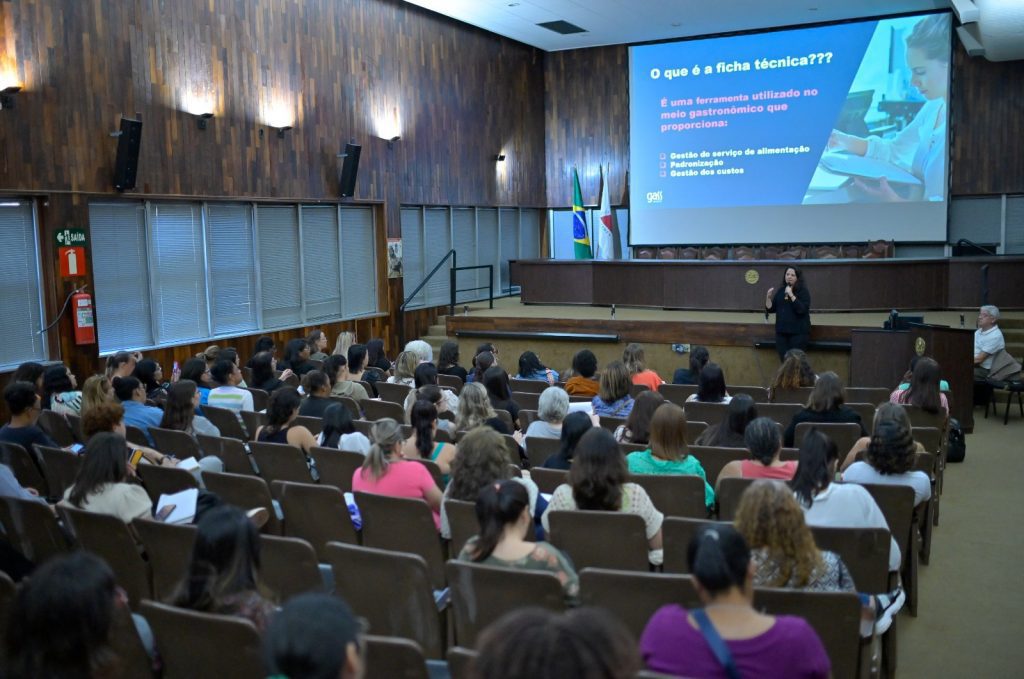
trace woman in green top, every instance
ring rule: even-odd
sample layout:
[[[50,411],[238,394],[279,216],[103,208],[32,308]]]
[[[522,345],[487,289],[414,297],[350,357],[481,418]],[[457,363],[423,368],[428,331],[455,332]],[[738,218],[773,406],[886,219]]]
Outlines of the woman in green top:
[[[458,556],[459,560],[509,568],[549,571],[555,575],[561,583],[567,602],[574,605],[577,601],[579,586],[578,577],[568,559],[555,547],[545,542],[530,542],[525,539],[534,526],[529,507],[529,495],[524,485],[511,480],[503,480],[484,486],[479,493],[475,508],[481,530],[479,534],[468,541]]]
[[[715,499],[714,490],[707,482],[705,472],[700,462],[694,456],[689,454],[686,438],[687,421],[684,409],[674,403],[666,402],[657,408],[651,420],[650,431],[650,448],[644,451],[631,453],[626,457],[629,473],[634,474],[667,474],[696,475],[705,480],[705,502],[707,506],[713,506]]]

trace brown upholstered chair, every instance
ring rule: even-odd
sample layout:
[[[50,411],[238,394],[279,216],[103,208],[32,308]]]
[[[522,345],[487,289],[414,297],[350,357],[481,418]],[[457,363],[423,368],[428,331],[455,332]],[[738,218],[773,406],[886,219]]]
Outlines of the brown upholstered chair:
[[[116,516],[87,511],[60,504],[57,509],[65,522],[83,548],[100,556],[113,570],[117,583],[126,591],[132,610],[137,610],[142,600],[153,597],[149,563],[139,554],[134,537],[126,523]]]
[[[678,258],[678,252],[677,248],[673,247],[662,247],[658,249],[657,255],[657,259],[662,260],[673,260]]]
[[[686,399],[691,395],[696,393],[697,389],[697,385],[680,385],[664,383],[657,389],[667,400],[685,408]]]
[[[307,592],[324,592],[324,582],[320,572],[316,553],[308,542],[298,538],[264,535],[260,536],[261,567],[260,572],[261,583],[272,592],[277,603],[282,604],[295,595]]]
[[[329,563],[334,573],[335,593],[349,603],[355,613],[367,619],[370,629],[378,634],[410,639],[418,643],[427,658],[440,659],[443,653],[444,618],[435,602],[427,563],[419,555],[338,543],[329,543],[326,550]]]
[[[713,403],[696,401],[686,402],[683,406],[687,419],[690,420],[705,422],[710,426],[717,424],[728,417],[728,404],[724,403]]]
[[[634,259],[642,259],[644,260],[655,259],[656,252],[654,248],[646,247],[639,247],[634,249]]]
[[[473,679],[474,675],[472,666],[475,661],[477,654],[475,650],[459,646],[454,646],[449,648],[446,657],[451,675],[451,679]]]
[[[534,467],[529,470],[532,479],[537,485],[540,492],[551,494],[558,486],[568,482],[568,471],[556,469],[549,469],[541,467]]]
[[[414,388],[404,384],[382,382],[377,384],[377,389],[382,401],[403,405],[408,395]]]
[[[211,436],[198,434],[197,438],[200,446],[206,455],[212,455],[218,457],[223,463],[225,472],[236,474],[257,475],[250,460],[250,456],[243,441],[236,438]]]
[[[727,389],[730,395],[735,396],[741,394],[749,395],[758,404],[768,402],[768,395],[767,391],[764,387],[752,385],[751,386],[739,385],[730,385]]]
[[[863,484],[875,500],[886,519],[892,535],[900,549],[903,559],[901,575],[907,598],[906,605],[912,616],[917,617],[918,593],[918,574],[919,554],[916,541],[917,528],[914,521],[914,490],[908,486],[896,485]]]
[[[16,443],[0,441],[0,453],[7,463],[20,485],[35,489],[43,498],[51,495],[41,462],[23,446]]]
[[[539,380],[510,378],[510,387],[512,392],[536,393],[538,395],[550,386],[545,380]],[[521,407],[528,407],[523,404],[517,401]]]
[[[539,410],[539,400],[540,392],[524,391],[522,392],[512,392],[512,399],[521,409],[525,409],[533,411]]]
[[[275,481],[271,485],[273,495],[278,499],[285,517],[285,536],[303,539],[312,545],[320,561],[326,561],[326,544],[332,541],[353,544],[359,544],[357,532],[352,522],[342,491],[335,486]]]
[[[816,428],[830,438],[835,444],[841,456],[852,449],[853,445],[861,436],[861,426],[856,423],[816,423],[804,422],[798,424],[795,430],[794,444],[798,449],[801,445],[805,436],[812,428]]]
[[[365,635],[362,640],[365,644],[364,659],[365,666],[364,679],[428,679],[429,675],[423,652],[419,644],[411,640],[394,637],[374,635]]]
[[[35,449],[40,456],[43,463],[43,471],[49,494],[53,498],[62,497],[67,488],[72,486],[82,463],[82,456],[60,448],[53,448],[36,444]]]
[[[820,246],[815,246],[811,251],[811,257],[814,259],[839,259],[842,255],[841,249],[837,246],[827,245],[822,245]]]
[[[725,521],[730,521],[734,520],[743,492],[752,484],[755,479],[736,477],[722,478],[717,488],[716,494],[718,506],[718,519]]]
[[[446,573],[451,592],[452,613],[455,619],[455,634],[458,645],[475,647],[477,635],[489,625],[507,613],[525,606],[540,607],[559,612],[565,609],[565,601],[561,583],[552,572],[504,568],[451,560],[446,563]]]
[[[708,481],[713,487],[717,482],[718,477],[725,465],[732,461],[749,459],[750,453],[746,448],[739,448],[708,446],[691,446],[689,451],[701,464],[705,472]]]
[[[708,514],[705,499],[704,479],[695,475],[684,475],[670,474],[663,475],[631,474],[629,480],[643,487],[656,508],[666,516],[672,516],[694,518],[705,518]]]
[[[740,261],[748,261],[760,259],[758,248],[751,246],[737,246],[733,248],[733,259]]]
[[[686,607],[698,607],[702,604],[698,598],[691,576],[675,574],[623,572],[618,570],[587,568],[580,572],[580,592],[582,605],[604,608],[621,621],[638,641],[647,623],[657,610],[668,603],[677,604]]]
[[[174,430],[155,427],[150,427],[149,432],[154,441],[156,450],[166,455],[172,455],[180,459],[185,459],[191,457],[198,459],[204,456],[196,438],[184,431]]]
[[[175,467],[164,467],[152,464],[139,464],[136,471],[146,491],[154,505],[159,501],[161,495],[168,495],[192,488],[198,488],[199,484],[195,477],[188,471]]]
[[[666,573],[690,574],[687,558],[687,547],[700,528],[706,525],[732,525],[726,522],[714,521],[707,519],[700,519],[673,517],[666,517],[662,525],[663,543],[663,568]]]
[[[374,421],[385,418],[390,418],[395,420],[400,423],[405,422],[405,412],[401,404],[385,400],[378,401],[374,400],[362,400],[361,405],[367,420]],[[400,385],[387,385],[390,386],[402,386]]]
[[[728,248],[724,247],[706,247],[702,249],[702,260],[708,260],[719,261],[728,259],[729,253]]]
[[[427,565],[431,583],[434,589],[444,588],[444,561],[441,543],[431,510],[425,501],[418,499],[402,498],[359,492],[355,492],[355,498],[362,520],[362,542],[366,547],[415,554],[421,557]]]
[[[683,260],[697,260],[701,258],[699,249],[691,246],[692,247],[682,247],[678,250],[678,254],[677,258]]]
[[[804,408],[804,403],[788,403],[774,402],[776,403],[758,404],[757,408],[759,416],[768,417],[785,427],[790,423],[794,416]]]
[[[365,457],[359,453],[318,446],[311,448],[310,453],[315,462],[320,475],[320,484],[337,487],[343,492],[351,492],[353,475],[363,464]]]
[[[253,401],[253,409],[256,411],[265,411],[269,404],[269,393],[261,389],[249,387],[245,389],[252,395]]]
[[[528,436],[525,440],[525,446],[532,466],[542,466],[548,458],[557,454],[561,447],[561,440],[555,438]]]
[[[201,408],[204,416],[220,431],[221,436],[233,438],[243,441],[247,441],[253,436],[255,436],[255,427],[248,431],[243,428],[238,416],[233,410],[214,406],[205,405]]]
[[[225,502],[246,510],[256,507],[262,507],[268,511],[269,518],[261,532],[277,535],[282,535],[283,531],[282,523],[277,517],[273,504],[269,486],[264,479],[258,476],[203,471],[202,476],[206,488],[217,495]]]
[[[769,402],[775,404],[788,404],[795,403],[803,405],[807,402],[813,387],[801,387],[794,389],[774,389],[771,393]]]
[[[350,416],[354,420],[361,418],[362,416],[361,408],[354,398],[344,396],[331,396],[331,399],[344,405],[349,412]]]
[[[145,600],[141,607],[141,613],[151,625],[163,665],[163,679],[190,679],[201,676],[228,676],[240,679],[261,679],[265,676],[261,652],[261,637],[253,623],[241,617],[198,612]]]
[[[876,405],[889,401],[890,391],[888,388],[857,387],[846,387],[844,390],[844,400],[848,403],[868,403]]]
[[[870,594],[887,592],[889,588],[889,579],[888,564],[890,548],[890,532],[885,528],[843,528],[810,526],[818,549],[834,552],[840,556],[847,567],[859,591]]]
[[[251,441],[249,447],[261,475],[268,483],[275,481],[290,481],[300,483],[311,483],[312,479],[305,455],[300,448],[287,444]]]
[[[308,416],[297,416],[293,422],[293,425],[303,426],[311,432],[315,436],[319,435],[323,429],[323,419],[321,418]]]
[[[70,423],[64,415],[50,410],[42,410],[37,421],[37,425],[46,433],[61,447],[68,447],[75,443],[76,439]]]
[[[609,568],[622,570],[645,571],[649,570],[648,545],[644,520],[638,515],[619,512],[597,511],[550,511],[547,515],[549,526],[548,535],[550,542],[568,554],[577,570],[589,567]]]
[[[72,543],[59,524],[56,517],[48,506],[40,502],[11,498],[0,498],[0,522],[12,547],[38,566],[51,557],[60,555],[71,551]]]
[[[152,574],[152,585],[153,595],[157,600],[166,601],[173,595],[186,575],[196,537],[197,529],[193,524],[180,525],[170,524],[150,519],[134,519],[131,525],[146,551]]]
[[[447,499],[444,503],[444,509],[450,529],[449,554],[452,558],[457,557],[468,540],[479,533],[480,529],[473,502],[459,500]]]
[[[885,240],[878,240],[868,242],[862,258],[866,259],[883,258],[890,258],[894,256],[894,242]]]

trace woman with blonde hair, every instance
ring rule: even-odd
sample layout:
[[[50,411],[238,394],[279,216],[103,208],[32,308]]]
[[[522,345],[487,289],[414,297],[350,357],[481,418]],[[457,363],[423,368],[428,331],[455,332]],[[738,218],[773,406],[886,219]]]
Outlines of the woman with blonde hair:
[[[613,361],[607,365],[601,376],[599,392],[592,400],[592,404],[594,415],[627,418],[631,412],[635,401],[630,394],[630,388],[632,384],[629,371],[621,361]]]
[[[409,386],[415,386],[415,371],[419,363],[419,358],[414,352],[402,352],[395,361],[394,375],[387,379],[387,383],[403,384]]]
[[[622,361],[631,375],[632,384],[644,385],[653,391],[657,391],[658,387],[664,382],[656,372],[647,368],[645,360],[645,352],[643,346],[637,343],[629,343],[623,351]]]
[[[332,355],[347,356],[349,347],[356,343],[356,337],[354,332],[348,331],[342,331],[337,338],[335,346],[332,352]]]
[[[439,512],[442,500],[442,494],[425,465],[415,461],[402,459],[402,448],[404,441],[400,425],[392,418],[383,418],[374,422],[370,437],[373,442],[362,466],[353,473],[352,484],[353,492],[364,492],[397,497],[423,499],[433,512],[435,524],[440,527]]]
[[[112,387],[109,379],[106,375],[98,374],[88,378],[83,385],[81,410],[82,416],[92,408],[101,403],[111,403],[115,402]]]
[[[471,382],[464,385],[459,395],[459,403],[456,415],[456,430],[461,431],[469,431],[481,425],[488,425],[498,417],[490,401],[487,391],[481,382]]]

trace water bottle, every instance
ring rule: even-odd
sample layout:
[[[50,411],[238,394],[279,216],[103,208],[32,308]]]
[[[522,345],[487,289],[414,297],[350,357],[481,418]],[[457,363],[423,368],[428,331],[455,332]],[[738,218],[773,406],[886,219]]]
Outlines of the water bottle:
[[[614,304],[612,304],[611,307],[611,320],[615,320],[616,316],[616,309]]]

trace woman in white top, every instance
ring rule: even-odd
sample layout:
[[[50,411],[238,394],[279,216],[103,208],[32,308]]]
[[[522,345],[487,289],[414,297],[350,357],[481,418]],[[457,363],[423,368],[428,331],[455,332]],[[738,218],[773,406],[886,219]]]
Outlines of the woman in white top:
[[[82,454],[82,465],[72,486],[65,492],[62,504],[89,512],[112,515],[127,523],[136,518],[152,518],[152,504],[146,491],[142,486],[128,482],[128,468],[126,460],[126,441],[121,435],[111,432],[100,432],[92,436]]]
[[[913,470],[914,460],[918,447],[913,438],[909,418],[901,404],[883,403],[876,411],[873,431],[864,453],[865,460],[853,462],[846,467],[842,475],[844,481],[863,484],[907,485],[915,491],[915,506],[931,498],[931,480],[925,472]],[[855,457],[862,438],[850,453],[850,457]]]
[[[414,386],[415,382],[414,374],[419,360],[417,355],[412,352],[402,352],[395,361],[395,373],[386,380],[390,383],[403,384],[409,386]]]
[[[835,443],[826,435],[816,428],[812,428],[805,437],[800,448],[799,464],[790,485],[804,513],[807,525],[812,526],[850,528],[889,528],[884,516],[871,495],[861,485],[832,483],[838,461],[838,453]],[[901,554],[897,542],[890,535],[889,571],[898,571],[901,564]]]
[[[355,430],[351,415],[346,406],[340,403],[332,403],[325,411],[323,418],[324,427],[316,440],[318,446],[359,453],[365,456],[369,453],[370,442],[367,436]]]
[[[950,20],[948,14],[934,14],[919,20],[906,40],[906,60],[912,75],[910,84],[927,100],[913,120],[893,138],[885,139],[875,136],[863,138],[833,130],[828,147],[843,149],[855,154],[885,161],[910,172],[922,181],[923,188],[909,199],[940,201],[945,198],[945,150],[947,131],[946,124],[950,58],[949,40]],[[859,188],[882,201],[899,201],[906,200],[893,190],[883,177],[878,188],[872,188],[858,181]]]

